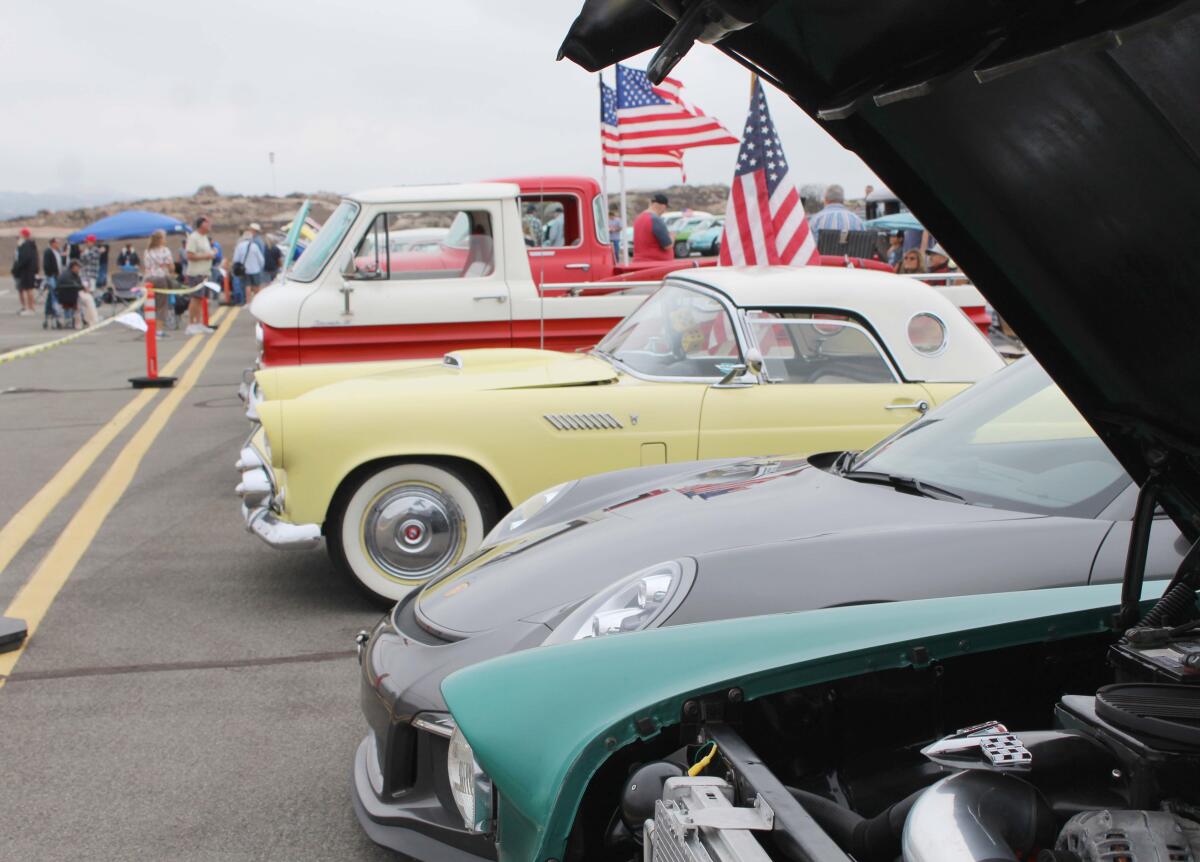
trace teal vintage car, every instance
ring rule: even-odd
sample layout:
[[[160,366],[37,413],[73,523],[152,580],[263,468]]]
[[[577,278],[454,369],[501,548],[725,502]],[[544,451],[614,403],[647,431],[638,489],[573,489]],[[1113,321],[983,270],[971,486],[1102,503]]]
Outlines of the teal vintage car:
[[[442,686],[454,729],[448,760],[451,785],[465,815],[482,831],[494,829],[501,861],[617,858],[634,852],[637,824],[624,824],[619,814],[630,777],[647,767],[691,761],[698,733],[735,726],[784,783],[817,788],[832,772],[853,797],[881,797],[883,793],[847,754],[856,744],[865,761],[887,762],[900,801],[932,783],[935,772],[914,747],[953,729],[1000,718],[1022,727],[1032,717],[1051,712],[1059,691],[1087,689],[1113,640],[1109,624],[1120,603],[1119,586],[1101,585],[829,609],[677,627],[526,651],[472,666],[449,676]],[[788,768],[796,757],[810,757],[821,767],[808,777]],[[1059,666],[1031,692],[1022,688],[1052,660]],[[1146,601],[1162,592],[1161,582],[1145,586]],[[961,698],[961,704],[925,703],[940,692],[941,699]],[[1010,681],[978,692],[982,680]],[[643,815],[654,817],[653,799]],[[829,757],[813,755],[828,746]]]
[[[657,82],[699,38],[758,71],[890,183],[1005,317],[1140,487],[1121,583],[855,606],[656,629],[526,650],[460,670],[441,684],[449,713],[417,716],[445,737],[446,786],[469,829],[492,836],[501,861],[676,860],[855,862],[1084,862],[1200,859],[1200,365],[1194,349],[1200,322],[1200,255],[1182,254],[1200,230],[1200,104],[1200,6],[1193,2],[997,2],[893,0],[845,5],[806,0],[619,3],[587,0],[561,51],[591,72],[662,42],[647,71]],[[1169,584],[1144,582],[1152,523],[1170,517],[1190,547]],[[965,585],[978,575],[969,552],[959,560]],[[834,563],[807,577],[843,577]],[[1012,547],[1008,558],[1019,567],[1027,548]]]

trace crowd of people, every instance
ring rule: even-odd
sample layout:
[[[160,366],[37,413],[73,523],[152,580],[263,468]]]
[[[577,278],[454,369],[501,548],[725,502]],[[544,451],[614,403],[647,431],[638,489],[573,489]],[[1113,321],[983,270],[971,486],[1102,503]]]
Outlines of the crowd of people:
[[[125,242],[115,258],[115,271],[137,274],[137,281],[147,281],[161,291],[196,288],[189,293],[165,294],[155,303],[162,323],[158,335],[165,338],[167,328],[178,329],[181,316],[187,315],[186,335],[203,334],[215,331],[203,323],[203,297],[199,286],[211,281],[221,287],[229,283],[231,304],[244,304],[277,275],[283,263],[283,253],[273,238],[264,236],[259,223],[248,224],[227,260],[219,243],[211,237],[212,221],[203,215],[173,253],[163,230],[154,231],[140,255],[132,242]],[[122,298],[109,284],[111,246],[88,234],[82,243],[61,244],[53,237],[40,257],[30,229],[22,227],[11,270],[20,301],[18,316],[36,315],[39,298],[43,306],[43,328],[72,328],[94,326],[98,321],[97,303]]]
[[[949,273],[953,271],[951,259],[937,241],[924,231],[888,231],[886,252],[877,256],[900,274]],[[672,259],[675,236],[668,228],[664,217],[669,205],[668,197],[662,192],[652,195],[645,210],[634,220],[632,260],[636,262],[667,261]],[[814,236],[820,231],[832,231],[842,234],[872,231],[858,214],[846,205],[844,189],[841,185],[832,184],[825,189],[819,210],[809,216],[809,227]],[[620,260],[624,224],[614,208],[609,210],[608,233],[615,260]]]

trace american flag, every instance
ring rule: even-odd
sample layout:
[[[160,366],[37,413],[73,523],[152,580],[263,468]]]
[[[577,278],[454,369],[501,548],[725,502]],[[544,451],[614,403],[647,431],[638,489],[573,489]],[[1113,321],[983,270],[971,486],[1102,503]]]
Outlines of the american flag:
[[[788,177],[788,165],[777,133],[770,116],[761,82],[756,81],[727,207],[719,261],[721,265],[802,265],[813,263],[818,257],[816,244],[811,234],[798,191]]]
[[[709,117],[682,97],[682,83],[669,77],[658,87],[653,87],[644,71],[617,64],[616,113],[619,136],[618,146],[624,154],[683,150],[687,148],[739,143],[715,118]]]
[[[623,153],[618,123],[616,92],[601,80],[600,84],[601,104],[601,136],[603,156],[603,163],[607,166],[617,166],[623,163],[626,167],[662,167],[683,169],[682,150],[671,150],[660,152],[651,152]]]

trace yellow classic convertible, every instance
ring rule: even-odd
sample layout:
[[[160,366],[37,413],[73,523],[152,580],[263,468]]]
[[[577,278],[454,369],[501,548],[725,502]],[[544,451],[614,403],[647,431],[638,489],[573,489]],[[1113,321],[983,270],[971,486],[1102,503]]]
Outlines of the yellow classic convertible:
[[[987,341],[953,304],[926,285],[885,273],[848,268],[765,268],[692,270],[670,278],[591,352],[576,354],[524,349],[462,350],[435,362],[407,364],[312,389],[296,398],[263,401],[257,408],[262,425],[242,452],[240,493],[248,529],[277,548],[312,548],[324,537],[334,562],[370,594],[391,601],[453,566],[480,545],[489,529],[518,503],[526,516],[556,495],[558,485],[589,474],[644,465],[733,456],[861,449],[1004,364]]]

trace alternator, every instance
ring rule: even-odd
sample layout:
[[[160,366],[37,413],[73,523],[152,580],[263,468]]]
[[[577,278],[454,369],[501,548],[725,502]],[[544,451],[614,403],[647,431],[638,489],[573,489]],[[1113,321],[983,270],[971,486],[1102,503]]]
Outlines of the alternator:
[[[1085,862],[1110,862],[1115,859],[1125,859],[1134,862],[1196,862],[1200,853],[1200,825],[1165,812],[1137,810],[1097,810],[1076,815],[1068,821],[1059,835],[1056,845],[1058,851],[1066,851]]]

